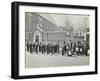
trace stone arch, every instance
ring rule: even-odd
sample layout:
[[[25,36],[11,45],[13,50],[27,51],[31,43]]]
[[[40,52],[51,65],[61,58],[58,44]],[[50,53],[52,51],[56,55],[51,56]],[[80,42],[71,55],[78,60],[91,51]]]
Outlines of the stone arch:
[[[34,33],[33,38],[33,42],[36,42],[37,39],[40,43],[41,41],[41,32],[38,30],[37,29]]]

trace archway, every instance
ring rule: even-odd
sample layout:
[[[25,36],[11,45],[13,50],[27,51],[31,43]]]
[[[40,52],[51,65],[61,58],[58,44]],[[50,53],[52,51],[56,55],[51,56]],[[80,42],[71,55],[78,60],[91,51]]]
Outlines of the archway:
[[[41,35],[40,31],[36,30],[34,33],[33,42],[39,42],[37,43],[41,42]]]

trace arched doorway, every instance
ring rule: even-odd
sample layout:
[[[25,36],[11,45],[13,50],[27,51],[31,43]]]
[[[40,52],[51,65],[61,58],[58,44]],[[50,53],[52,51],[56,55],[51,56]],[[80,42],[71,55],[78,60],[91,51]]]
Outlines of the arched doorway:
[[[41,35],[40,31],[36,30],[34,33],[33,42],[39,42],[37,43],[41,42]]]

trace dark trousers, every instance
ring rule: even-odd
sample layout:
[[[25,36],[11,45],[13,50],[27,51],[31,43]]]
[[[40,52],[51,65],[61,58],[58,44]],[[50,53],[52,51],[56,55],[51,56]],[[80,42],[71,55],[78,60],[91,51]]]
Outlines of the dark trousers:
[[[62,51],[62,55],[66,54],[66,47],[63,47]]]
[[[38,47],[36,45],[36,52],[38,55]]]

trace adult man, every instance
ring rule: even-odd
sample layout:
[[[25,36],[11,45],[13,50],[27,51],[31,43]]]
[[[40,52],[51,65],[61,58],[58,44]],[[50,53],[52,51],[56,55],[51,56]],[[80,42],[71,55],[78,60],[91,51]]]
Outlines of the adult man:
[[[69,44],[68,56],[72,56],[73,52],[73,42],[71,40]]]
[[[30,53],[32,53],[32,43],[30,43]]]
[[[42,54],[44,54],[46,50],[46,47],[45,43],[42,43]]]
[[[36,51],[35,50],[35,43],[32,43],[32,52]]]
[[[79,46],[80,42],[78,41],[77,40],[76,51],[77,55],[80,55],[80,44]]]
[[[64,40],[64,44],[62,48],[62,55],[65,55],[66,53],[66,42]]]
[[[85,50],[84,51],[87,57],[88,54],[89,46],[89,45],[87,41],[86,40],[85,46]]]
[[[67,44],[66,47],[66,52],[68,55],[69,51],[69,44]]]
[[[47,47],[47,54],[51,53],[50,52],[50,44],[48,42]]]
[[[39,48],[39,52],[43,51],[42,50],[42,45],[40,41]]]
[[[35,45],[36,54],[38,54],[38,42],[36,42]]]
[[[27,42],[26,47],[27,45],[27,50],[29,53],[30,47],[29,42]]]
[[[54,54],[55,49],[53,43],[50,45],[50,47],[52,55]]]
[[[58,41],[57,48],[57,52],[59,55],[59,43]]]

